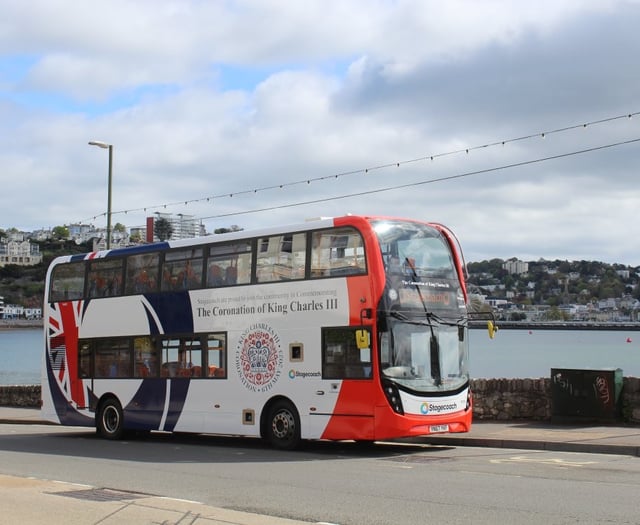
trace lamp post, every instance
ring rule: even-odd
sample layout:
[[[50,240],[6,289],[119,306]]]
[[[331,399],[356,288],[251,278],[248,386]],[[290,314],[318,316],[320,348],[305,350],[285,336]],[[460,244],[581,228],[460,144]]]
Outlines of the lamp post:
[[[112,198],[112,172],[113,150],[113,145],[100,141],[89,141],[88,144],[93,146],[97,146],[104,149],[108,149],[109,153],[108,170],[108,191],[107,214],[107,229],[106,248],[110,250],[111,242],[111,232]]]

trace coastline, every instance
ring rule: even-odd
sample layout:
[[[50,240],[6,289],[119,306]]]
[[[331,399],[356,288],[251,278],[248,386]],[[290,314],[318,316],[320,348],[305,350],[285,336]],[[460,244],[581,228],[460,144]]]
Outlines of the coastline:
[[[600,330],[623,331],[640,331],[640,322],[574,322],[570,321],[540,322],[516,321],[506,321],[496,320],[495,323],[498,329],[531,330],[535,329],[542,330]],[[30,320],[26,319],[0,319],[0,331],[18,329],[43,329],[43,319]],[[469,329],[486,329],[486,322],[471,321],[469,324]]]
[[[36,320],[18,319],[0,319],[0,331],[8,330],[21,329],[43,329],[43,320],[41,319]]]
[[[616,331],[640,331],[640,322],[573,322],[569,321],[541,322],[515,321],[507,321],[495,320],[495,325],[498,329],[509,330],[589,330]],[[487,329],[486,322],[481,322],[473,321],[469,323],[469,329]]]

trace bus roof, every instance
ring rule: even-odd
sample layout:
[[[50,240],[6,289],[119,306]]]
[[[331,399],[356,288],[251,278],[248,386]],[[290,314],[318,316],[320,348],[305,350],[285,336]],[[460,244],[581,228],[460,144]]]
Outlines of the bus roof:
[[[85,260],[89,258],[107,258],[118,256],[137,254],[203,245],[214,243],[221,243],[231,241],[289,232],[300,232],[331,227],[338,224],[361,223],[374,219],[398,220],[431,224],[426,221],[397,217],[377,215],[354,215],[348,214],[337,217],[321,217],[309,219],[301,223],[293,223],[248,230],[244,230],[184,239],[163,241],[94,252],[89,252],[81,254],[60,256],[52,261],[51,268],[59,263]]]

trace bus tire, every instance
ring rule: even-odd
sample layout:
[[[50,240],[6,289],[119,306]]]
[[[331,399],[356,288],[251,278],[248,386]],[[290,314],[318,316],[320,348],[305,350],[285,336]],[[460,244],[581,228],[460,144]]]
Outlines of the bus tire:
[[[274,403],[269,410],[266,429],[266,436],[269,443],[275,448],[282,450],[292,450],[296,448],[300,445],[301,439],[300,419],[297,411],[291,402],[285,400],[281,400]]]
[[[96,423],[96,427],[99,435],[105,439],[114,440],[122,439],[124,432],[124,414],[120,403],[116,398],[110,397],[101,403],[97,416]]]

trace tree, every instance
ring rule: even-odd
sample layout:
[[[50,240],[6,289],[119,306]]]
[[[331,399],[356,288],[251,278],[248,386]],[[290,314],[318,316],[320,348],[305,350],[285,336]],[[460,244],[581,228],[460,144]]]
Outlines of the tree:
[[[170,239],[173,233],[173,228],[169,220],[165,218],[161,217],[154,221],[154,234],[160,241],[164,241]]]
[[[126,233],[126,228],[123,224],[118,222],[113,227],[113,231],[116,232],[122,233]]]
[[[133,243],[138,243],[142,242],[142,237],[140,233],[138,232],[130,236],[130,241]]]
[[[552,306],[544,315],[545,320],[550,321],[566,321],[568,316],[563,312],[556,306]]]
[[[0,278],[5,278],[14,279],[22,277],[25,267],[14,264],[7,264],[7,265],[0,267]]]
[[[236,225],[232,225],[228,228],[224,227],[215,229],[213,234],[220,234],[232,232],[243,231],[243,229]]]
[[[70,234],[69,229],[67,226],[55,226],[52,231],[54,238],[59,240],[68,239]]]

